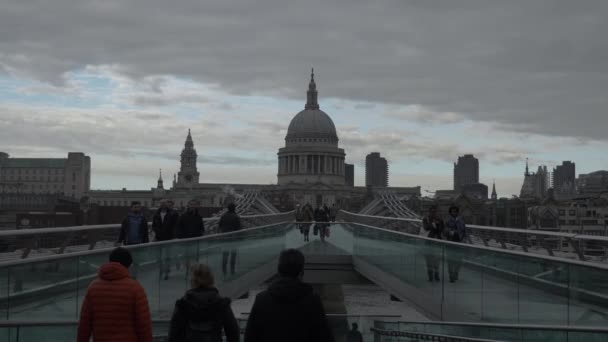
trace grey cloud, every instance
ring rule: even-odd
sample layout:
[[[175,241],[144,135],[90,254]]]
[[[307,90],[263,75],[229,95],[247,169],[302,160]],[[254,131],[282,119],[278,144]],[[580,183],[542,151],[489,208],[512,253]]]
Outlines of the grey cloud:
[[[423,108],[419,106],[412,106],[412,108],[406,109],[395,109],[383,114],[384,117],[407,121],[411,121],[428,124],[451,124],[463,122],[465,119],[464,115],[452,112],[440,112],[431,110],[427,108]]]
[[[359,103],[355,105],[354,108],[360,110],[374,109],[377,106],[373,103]]]
[[[50,2],[39,0],[4,2],[0,16],[0,68],[12,74],[31,77],[61,85],[65,83],[64,73],[91,65],[113,65],[133,79],[143,80],[158,75],[173,75],[217,85],[224,90],[239,94],[265,94],[303,98],[309,66],[316,66],[321,99],[327,97],[404,105],[419,105],[439,113],[457,113],[473,120],[496,122],[509,130],[605,140],[608,121],[605,91],[608,85],[608,41],[604,38],[608,28],[608,2],[601,0],[579,2],[562,0],[531,1],[407,1],[387,0],[371,2],[341,0],[334,2],[315,0],[299,3],[270,0],[256,2],[233,0],[203,3],[189,0],[176,4],[158,0],[137,0],[126,2],[111,2],[59,0]],[[138,104],[165,104],[164,100],[140,98]],[[162,89],[151,81],[151,89]]]
[[[189,94],[191,95],[163,95],[161,92],[157,95],[139,95],[133,96],[132,101],[135,105],[146,107],[149,106],[166,106],[182,104],[200,104],[207,103],[208,99],[201,95]]]

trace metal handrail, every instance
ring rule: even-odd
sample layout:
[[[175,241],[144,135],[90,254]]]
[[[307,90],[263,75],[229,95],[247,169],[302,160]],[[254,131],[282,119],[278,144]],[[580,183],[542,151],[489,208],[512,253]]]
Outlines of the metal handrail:
[[[608,271],[608,265],[600,263],[592,263],[579,260],[563,258],[531,253],[522,252],[506,249],[501,249],[479,245],[467,244],[445,240],[430,238],[425,236],[410,234],[402,232],[383,228],[359,223],[353,222],[342,222],[354,225],[358,225],[364,227],[400,235],[411,238],[427,240],[439,244],[444,244],[454,246],[458,246],[461,248],[471,248],[520,256],[532,258],[543,259],[554,262],[558,262],[600,269]]]
[[[36,320],[32,321],[20,320],[0,320],[0,328],[6,327],[21,326],[44,326],[48,325],[57,326],[65,326],[74,325],[78,324],[79,320]],[[327,317],[351,317],[374,318],[399,318],[403,316],[397,315],[361,314],[326,314]],[[170,319],[151,319],[152,324],[168,324],[170,321]],[[241,312],[242,315],[248,315],[248,312]],[[236,318],[242,321],[246,321],[246,319]],[[397,321],[392,322],[397,324]]]
[[[573,233],[554,232],[541,230],[495,227],[476,225],[467,225],[467,228],[470,232],[470,236],[481,238],[483,244],[488,245],[489,239],[494,239],[506,250],[509,246],[522,248],[527,253],[530,246],[529,241],[535,246],[546,250],[548,255],[553,256],[554,252],[563,252],[561,248],[553,250],[550,246],[544,243],[543,241],[559,240],[568,243],[571,248],[568,252],[584,262],[589,257],[598,257],[598,255],[584,254],[589,249],[583,249],[587,244],[595,242],[604,246],[605,250],[604,257],[608,257],[608,237],[604,236],[589,235]],[[382,216],[375,216],[342,211],[343,215],[349,215],[354,218],[369,219],[397,222],[403,222],[419,224],[422,222],[420,219],[388,217]],[[500,239],[501,234],[511,234],[519,237],[508,239]],[[535,240],[527,240],[529,236],[535,237]],[[518,242],[514,240],[522,240]]]
[[[74,232],[120,228],[121,224],[119,223],[115,224],[93,225],[71,226],[66,227],[46,228],[12,229],[14,230],[0,230],[0,237],[9,237],[13,238],[21,236],[45,234],[56,234]],[[290,212],[285,213],[271,214],[249,215],[239,216],[243,219],[252,219],[283,215],[289,214]],[[202,219],[205,223],[209,222],[218,221],[221,217],[211,217]]]
[[[380,329],[371,327],[370,330],[376,335],[385,336],[389,336],[404,337],[413,338],[421,340],[435,341],[454,342],[504,342],[504,340],[495,340],[475,338],[448,335],[428,333],[407,331],[397,331]]]
[[[256,227],[248,228],[237,231],[222,233],[218,233],[210,235],[206,235],[199,237],[150,242],[141,244],[124,246],[125,248],[133,250],[153,246],[159,246],[177,244],[188,242],[199,241],[211,239],[216,239],[231,235],[242,234],[250,231],[259,230],[273,226],[277,226],[287,224],[291,224],[291,221],[284,221]],[[0,268],[4,267],[30,263],[39,261],[43,262],[59,260],[61,259],[95,254],[103,252],[108,252],[115,247],[109,247],[107,248],[102,248],[91,250],[53,255],[54,256],[46,256],[42,258],[19,259],[0,262]]]
[[[524,324],[516,324],[494,323],[463,322],[447,321],[417,321],[388,321],[384,323],[396,323],[426,325],[437,325],[460,326],[483,328],[493,328],[516,329],[543,330],[551,330],[581,332],[597,332],[608,333],[608,328],[601,326],[585,326],[563,325]]]

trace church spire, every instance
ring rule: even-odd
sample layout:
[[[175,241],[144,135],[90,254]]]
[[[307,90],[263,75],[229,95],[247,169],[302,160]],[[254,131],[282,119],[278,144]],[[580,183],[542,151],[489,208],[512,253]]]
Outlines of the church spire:
[[[525,176],[529,176],[529,171],[528,158],[526,158],[526,163]]]
[[[160,189],[164,189],[163,181],[162,176],[162,169],[159,169],[159,178],[157,184],[157,188]]]
[[[194,144],[193,145],[193,140],[191,135],[191,131],[192,130],[188,129],[188,133],[185,144],[185,147],[190,148],[192,148]]]
[[[314,78],[314,68],[312,68],[311,73],[311,79],[309,84],[309,88],[307,92],[307,102],[305,108],[307,110],[318,110],[319,108],[318,99],[317,101],[318,93],[316,88],[316,84]]]
[[[495,180],[493,180],[493,185],[491,197],[492,200],[497,200],[497,196],[495,184]]]

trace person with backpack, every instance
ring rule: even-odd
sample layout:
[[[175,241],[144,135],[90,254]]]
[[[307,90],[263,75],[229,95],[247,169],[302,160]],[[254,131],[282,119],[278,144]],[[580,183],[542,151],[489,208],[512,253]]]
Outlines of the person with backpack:
[[[444,224],[442,219],[437,214],[438,209],[436,205],[432,205],[429,209],[429,212],[427,216],[422,219],[422,226],[424,231],[428,232],[427,237],[433,239],[442,239],[444,228]],[[440,255],[435,251],[431,242],[427,242],[425,248],[425,256],[427,268],[428,281],[431,282],[436,281],[440,281],[439,273],[440,265]]]
[[[304,255],[298,249],[288,249],[281,252],[278,262],[278,277],[269,285],[268,289],[259,293],[256,297],[248,319],[244,338],[244,342],[333,342],[334,338],[327,319],[321,298],[314,291],[312,286],[303,282],[305,259]]]
[[[187,291],[183,297],[176,302],[169,329],[168,342],[222,342],[222,330],[226,337],[226,342],[240,342],[240,330],[236,319],[230,305],[230,299],[221,297],[218,290],[214,286],[214,275],[208,266],[203,264],[192,265],[191,276],[191,289]]]
[[[465,222],[459,215],[459,209],[456,205],[449,208],[449,216],[446,225],[446,230],[447,240],[460,243],[464,241],[467,235]],[[448,271],[451,284],[459,279],[459,272],[461,267],[463,255],[461,250],[452,246],[448,246]]]

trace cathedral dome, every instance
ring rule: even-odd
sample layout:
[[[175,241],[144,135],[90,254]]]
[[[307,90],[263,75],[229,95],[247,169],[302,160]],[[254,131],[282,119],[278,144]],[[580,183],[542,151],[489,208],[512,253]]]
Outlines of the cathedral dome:
[[[307,93],[307,102],[304,110],[300,111],[291,121],[289,125],[286,137],[286,141],[309,142],[328,142],[337,143],[338,139],[336,129],[334,123],[328,114],[320,110],[317,98],[318,95],[314,78],[314,71],[311,75],[311,79]]]
[[[305,109],[297,114],[292,120],[288,128],[286,139],[299,138],[333,138],[337,139],[337,135],[335,126],[329,115],[319,109]]]

